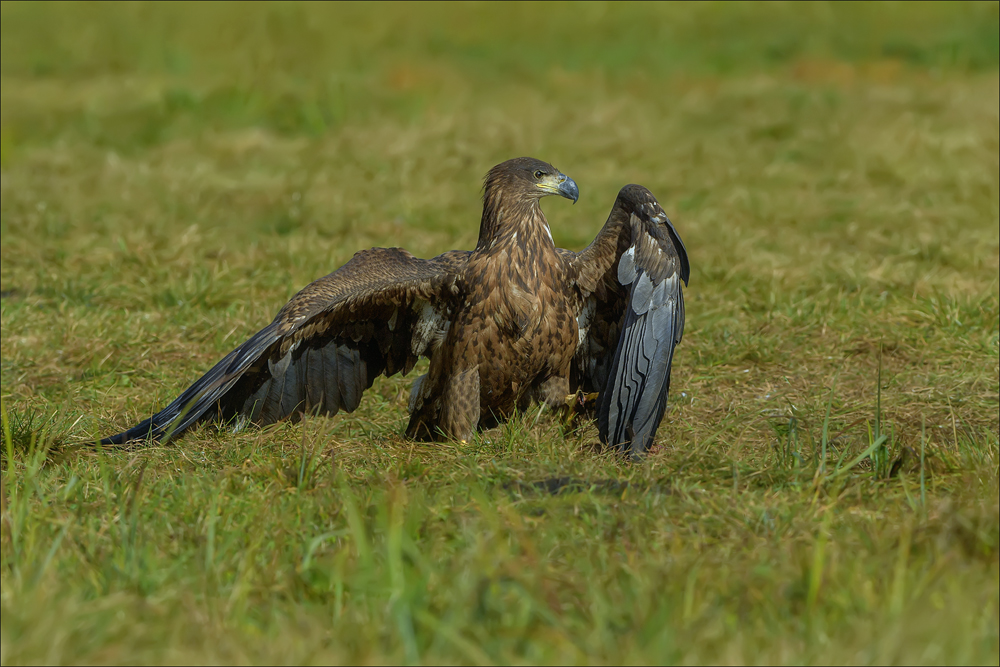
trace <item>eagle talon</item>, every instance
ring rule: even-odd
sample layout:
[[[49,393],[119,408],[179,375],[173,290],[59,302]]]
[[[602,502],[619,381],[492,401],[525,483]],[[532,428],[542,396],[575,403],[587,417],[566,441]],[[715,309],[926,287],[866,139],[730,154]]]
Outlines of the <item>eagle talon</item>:
[[[563,417],[562,421],[567,428],[574,429],[578,427],[581,420],[591,418],[596,408],[596,403],[599,393],[595,392],[590,393],[586,393],[581,390],[573,394],[568,395],[564,398],[563,405]]]
[[[583,411],[592,409],[596,406],[596,402],[599,396],[598,392],[585,393],[581,390],[573,394],[567,395],[564,400],[566,406],[576,411]]]

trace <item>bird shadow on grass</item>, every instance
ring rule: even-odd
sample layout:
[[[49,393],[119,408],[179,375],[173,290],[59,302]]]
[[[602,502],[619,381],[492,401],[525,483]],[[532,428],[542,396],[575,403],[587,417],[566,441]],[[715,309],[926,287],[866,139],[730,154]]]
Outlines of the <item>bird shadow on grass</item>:
[[[500,487],[513,495],[530,496],[552,496],[577,493],[587,493],[612,496],[620,496],[631,490],[637,492],[651,492],[667,495],[671,493],[670,485],[657,483],[645,484],[613,479],[581,479],[568,476],[559,476],[532,482],[524,482],[517,480],[504,483]]]

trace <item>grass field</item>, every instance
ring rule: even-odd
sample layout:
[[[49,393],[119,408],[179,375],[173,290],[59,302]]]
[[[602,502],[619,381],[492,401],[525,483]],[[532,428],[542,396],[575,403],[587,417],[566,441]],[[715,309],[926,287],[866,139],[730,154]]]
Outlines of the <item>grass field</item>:
[[[1000,111],[997,4],[560,5],[4,4],[0,8],[0,135],[3,453],[0,530],[0,663],[518,663],[998,663],[1000,617],[1000,416]],[[580,202],[544,201],[557,245],[578,250],[594,238],[622,184],[638,181],[656,193],[688,247],[692,266],[685,336],[675,359],[672,400],[653,454],[636,465],[593,451],[595,427],[565,433],[548,414],[528,413],[468,444],[416,444],[402,439],[410,377],[378,380],[354,414],[234,434],[205,427],[167,446],[101,451],[78,443],[128,427],[165,404],[227,352],[270,320],[291,294],[368,246],[400,245],[423,257],[476,243],[482,176],[491,165],[522,154],[550,161],[580,184]]]

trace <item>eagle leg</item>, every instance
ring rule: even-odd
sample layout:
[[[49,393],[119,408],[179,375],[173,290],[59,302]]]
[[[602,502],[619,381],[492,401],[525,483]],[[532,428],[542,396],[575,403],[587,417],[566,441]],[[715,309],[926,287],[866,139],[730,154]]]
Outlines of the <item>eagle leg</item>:
[[[440,420],[438,426],[442,433],[447,437],[464,442],[471,441],[480,421],[480,383],[479,366],[477,365],[471,369],[453,375],[448,382],[442,397]]]
[[[569,379],[565,376],[551,376],[546,379],[535,386],[532,398],[537,402],[542,403],[555,410],[561,409],[565,407],[565,399],[569,391]]]
[[[583,400],[584,395],[581,391],[576,394],[569,394],[569,379],[565,376],[552,376],[537,385],[534,395],[536,401],[545,405],[554,412],[563,428],[570,431],[575,430],[579,425],[580,417],[585,415],[585,404]]]

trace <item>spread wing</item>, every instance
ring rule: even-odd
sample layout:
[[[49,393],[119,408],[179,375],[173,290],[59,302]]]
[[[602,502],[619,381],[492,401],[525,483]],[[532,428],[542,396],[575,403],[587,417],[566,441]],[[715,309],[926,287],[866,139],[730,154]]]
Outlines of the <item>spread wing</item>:
[[[562,252],[579,296],[577,315],[580,337],[571,372],[571,389],[598,393],[597,416],[600,440],[636,455],[648,450],[667,405],[673,349],[681,340],[684,323],[684,307],[681,280],[686,286],[690,272],[686,249],[668,217],[648,189],[632,184],[621,189],[608,219],[593,243],[580,253]]]
[[[419,259],[399,248],[375,248],[360,252],[338,270],[308,285],[286,304],[271,323],[234,350],[160,412],[128,430],[102,440],[101,444],[118,444],[148,437],[164,440],[203,420],[220,420],[263,425],[307,412],[335,415],[340,409],[351,413],[358,405],[362,394],[379,374],[407,373],[420,356],[431,356],[443,337],[453,301],[458,292],[457,279],[468,258],[468,251],[453,251],[429,260]]]

